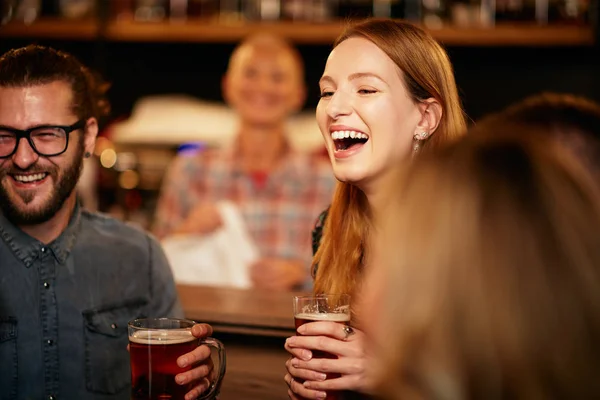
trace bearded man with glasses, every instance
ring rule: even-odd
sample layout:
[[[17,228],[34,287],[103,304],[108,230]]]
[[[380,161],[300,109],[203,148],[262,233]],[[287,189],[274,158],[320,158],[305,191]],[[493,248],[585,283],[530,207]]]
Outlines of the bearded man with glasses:
[[[183,317],[170,267],[158,242],[147,233],[116,220],[81,209],[75,189],[81,172],[83,159],[92,153],[98,130],[98,119],[108,107],[102,88],[89,70],[71,55],[47,47],[29,46],[7,52],[0,59],[0,399],[84,399],[97,400],[130,399],[130,381],[127,322],[138,317]],[[179,385],[197,381],[190,393],[191,398],[199,395],[208,384],[201,379],[211,372],[210,351],[202,346],[180,358],[180,367],[193,365],[197,367],[176,376]],[[192,332],[198,337],[212,334],[212,328],[205,324],[197,324]]]

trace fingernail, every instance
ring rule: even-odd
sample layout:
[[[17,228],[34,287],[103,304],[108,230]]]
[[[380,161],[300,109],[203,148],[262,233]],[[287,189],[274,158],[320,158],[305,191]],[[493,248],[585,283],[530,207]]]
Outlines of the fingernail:
[[[176,378],[176,382],[181,385],[185,383],[185,377],[181,375],[177,375]]]
[[[326,380],[327,376],[326,374],[318,374],[317,376],[317,380],[322,381]]]
[[[294,338],[291,337],[291,338],[286,339],[286,342],[289,347],[293,347],[294,345]]]
[[[296,330],[300,333],[304,333],[306,331],[306,327],[303,325],[301,326]]]
[[[301,353],[302,359],[306,361],[309,361],[312,357],[312,352],[307,350],[303,350]]]
[[[187,366],[188,362],[187,358],[185,357],[181,357],[177,360],[179,367],[183,368]]]
[[[317,398],[319,398],[323,399],[327,397],[327,393],[323,392],[319,392],[316,394]]]
[[[298,360],[294,358],[295,359],[292,359],[291,363],[293,367],[298,367],[299,363],[299,361]]]

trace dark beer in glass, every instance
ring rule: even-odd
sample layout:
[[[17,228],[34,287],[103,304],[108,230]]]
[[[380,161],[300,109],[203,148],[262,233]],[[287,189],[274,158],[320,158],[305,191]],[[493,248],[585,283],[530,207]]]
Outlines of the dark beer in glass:
[[[296,329],[306,323],[320,321],[329,321],[338,323],[341,325],[347,324],[351,321],[350,304],[350,296],[346,294],[341,294],[337,295],[331,294],[322,294],[324,295],[306,296],[298,296],[294,297],[294,311],[295,325]],[[315,350],[311,350],[314,358],[325,358],[334,359],[338,356],[323,351]],[[329,391],[325,400],[335,400],[340,398],[337,392],[333,391]],[[339,373],[326,373],[327,379],[331,379],[340,377]]]
[[[132,385],[132,400],[142,400],[184,399],[185,394],[193,388],[193,384],[180,385],[175,382],[175,375],[190,370],[190,366],[181,369],[176,362],[178,357],[194,350],[197,346],[197,339],[191,335],[191,331],[166,331],[165,336],[152,335],[151,331],[139,330],[130,337],[130,350]]]
[[[194,382],[184,385],[177,384],[175,380],[176,375],[190,370],[192,366],[181,368],[177,365],[177,358],[192,351],[202,344],[217,348],[219,360],[218,367],[218,374],[208,393],[202,395],[198,399],[206,399],[213,398],[218,392],[225,370],[225,356],[223,344],[214,338],[197,339],[192,334],[191,329],[195,322],[190,320],[165,318],[131,320],[128,327],[131,375],[131,400],[184,400],[186,394],[196,386],[198,382]]]

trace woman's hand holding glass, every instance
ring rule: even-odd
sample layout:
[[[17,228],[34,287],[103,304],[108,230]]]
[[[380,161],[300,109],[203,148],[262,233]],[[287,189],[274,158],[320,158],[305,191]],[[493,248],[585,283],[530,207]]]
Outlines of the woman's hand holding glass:
[[[344,325],[328,321],[318,321],[304,324],[297,329],[300,335],[291,337],[286,340],[285,349],[293,355],[286,363],[287,372],[285,380],[290,388],[289,393],[291,399],[324,399],[327,391],[342,391],[347,390],[367,393],[371,392],[372,380],[369,375],[368,358],[365,349],[365,334],[357,329],[349,329]],[[323,351],[334,355],[338,358],[312,358],[313,351]],[[339,377],[326,379],[326,374],[339,374]]]

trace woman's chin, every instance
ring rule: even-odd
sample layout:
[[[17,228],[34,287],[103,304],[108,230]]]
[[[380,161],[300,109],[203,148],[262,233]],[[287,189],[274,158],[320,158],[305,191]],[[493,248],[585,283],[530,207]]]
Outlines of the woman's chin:
[[[334,169],[334,174],[337,180],[343,183],[358,185],[366,179],[364,172],[354,171],[348,171],[345,169],[341,171]]]

